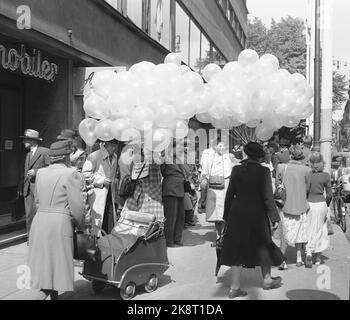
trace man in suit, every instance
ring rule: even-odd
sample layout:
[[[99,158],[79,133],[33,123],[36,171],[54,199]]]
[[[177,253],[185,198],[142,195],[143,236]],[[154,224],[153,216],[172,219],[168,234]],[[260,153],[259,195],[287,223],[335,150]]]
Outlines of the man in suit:
[[[176,148],[176,143],[174,140],[173,149],[169,148],[169,153],[164,155],[163,162],[161,166],[161,172],[163,177],[162,186],[162,195],[164,210],[165,221],[164,228],[165,236],[168,247],[179,247],[183,246],[182,241],[182,235],[185,222],[185,213],[184,200],[185,194],[184,185],[185,177],[183,159],[180,159],[183,155],[181,147]],[[176,159],[174,164],[174,158]]]
[[[34,195],[36,174],[39,169],[46,167],[50,165],[49,149],[39,146],[39,143],[43,140],[39,137],[39,133],[36,131],[28,128],[25,132],[24,136],[20,136],[22,137],[25,148],[29,150],[25,158],[24,175],[19,188],[19,195],[23,195],[24,197],[26,215],[27,229],[28,236],[29,234],[32,222],[36,212],[35,202]]]
[[[90,154],[87,158],[82,170],[82,174],[87,184],[93,186],[92,192],[90,193],[88,198],[91,208],[92,230],[93,234],[97,236],[101,235],[100,229],[104,230],[108,235],[111,232],[117,220],[117,207],[116,209],[119,179],[117,174],[118,168],[118,153],[121,143],[116,140],[110,140],[112,141],[103,142],[100,149]]]

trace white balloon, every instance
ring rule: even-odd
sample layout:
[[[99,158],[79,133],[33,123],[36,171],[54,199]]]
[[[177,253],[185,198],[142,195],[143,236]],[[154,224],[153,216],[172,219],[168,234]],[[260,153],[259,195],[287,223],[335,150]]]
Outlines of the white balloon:
[[[95,73],[91,81],[91,83],[94,89],[97,90],[107,85],[108,86],[111,82],[115,80],[116,76],[116,74],[114,71],[110,70],[105,70],[103,71],[99,71]]]
[[[215,74],[220,73],[222,71],[220,67],[216,64],[212,63],[205,66],[202,72],[204,79],[208,82],[210,82],[212,78]]]
[[[177,53],[169,53],[166,57],[164,61],[165,64],[172,63],[177,65],[180,66],[182,62],[181,56]]]
[[[180,70],[182,75],[188,72],[191,72],[192,71],[191,68],[185,65],[181,65],[183,66],[180,66]]]
[[[244,69],[243,69],[242,65],[239,64],[238,61],[228,62],[224,67],[223,70],[224,73],[234,74],[239,73],[237,74],[242,74]]]
[[[256,51],[249,49],[245,49],[247,50],[242,51],[239,56],[238,58],[238,62],[244,67],[248,66],[248,65],[256,63],[259,59],[259,56]]]
[[[277,71],[279,68],[279,61],[277,57],[271,54],[265,54],[260,58],[260,62],[264,64],[272,66],[271,71]]]
[[[152,145],[151,149],[156,152],[160,152],[168,148],[172,140],[172,133],[169,129],[159,128],[157,129],[156,129],[153,135],[152,141]]]
[[[184,121],[181,120],[177,120],[176,125],[174,137],[177,139],[181,139],[185,138],[188,134],[189,133],[189,129],[188,124]]]
[[[204,89],[204,83],[202,78],[198,73],[194,72],[187,72],[182,76],[182,80],[189,83],[191,86],[194,92],[203,91]]]
[[[207,113],[200,113],[202,114],[197,114],[196,117],[199,122],[204,123],[211,123],[212,119],[210,115]]]
[[[105,99],[104,99],[98,95],[94,94],[91,94],[86,100],[83,107],[86,114],[88,116],[92,118],[99,119],[105,119],[109,117],[109,108]]]
[[[125,141],[121,139],[124,137],[125,137],[125,132],[130,129],[132,129],[132,125],[130,120],[126,118],[122,118],[117,120],[112,123],[112,131],[114,138],[120,141]],[[128,141],[128,139],[124,140],[127,141]]]
[[[113,124],[113,122],[112,121],[107,119],[108,120],[100,120],[95,129],[95,134],[97,138],[103,141],[110,141],[114,139],[114,135],[112,130]]]

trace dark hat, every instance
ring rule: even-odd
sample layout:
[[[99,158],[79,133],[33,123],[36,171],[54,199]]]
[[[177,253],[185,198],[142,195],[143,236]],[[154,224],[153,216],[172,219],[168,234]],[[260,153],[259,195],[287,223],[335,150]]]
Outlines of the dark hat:
[[[290,145],[290,141],[288,139],[282,138],[281,138],[279,142],[279,145],[282,146],[289,146]]]
[[[305,159],[305,157],[302,149],[300,145],[295,145],[291,147],[290,147],[289,151],[293,160],[299,161]]]
[[[54,143],[50,146],[49,155],[49,156],[54,157],[62,156],[71,154],[72,152],[72,145],[71,141],[67,140],[63,140]]]
[[[60,132],[62,133],[56,138],[59,140],[70,140],[70,139],[72,140],[76,138],[77,136],[76,132],[72,130],[68,129],[64,129]]]
[[[261,144],[254,142],[250,142],[244,147],[244,151],[247,156],[253,159],[257,159],[264,158],[266,155],[263,147]]]
[[[36,131],[32,129],[29,129],[25,130],[24,136],[20,136],[20,138],[25,139],[29,139],[38,141],[42,141],[43,139],[39,137],[39,132]]]

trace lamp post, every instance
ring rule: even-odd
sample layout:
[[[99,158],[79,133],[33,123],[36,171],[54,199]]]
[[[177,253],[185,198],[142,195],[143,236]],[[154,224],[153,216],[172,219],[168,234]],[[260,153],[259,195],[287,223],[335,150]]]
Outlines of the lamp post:
[[[321,130],[320,132],[321,116],[321,29],[320,25],[321,19],[321,0],[316,0],[315,3],[315,58],[314,69],[315,67],[314,76],[314,86],[315,90],[314,101],[314,141],[313,150],[319,152],[320,152],[320,138]]]

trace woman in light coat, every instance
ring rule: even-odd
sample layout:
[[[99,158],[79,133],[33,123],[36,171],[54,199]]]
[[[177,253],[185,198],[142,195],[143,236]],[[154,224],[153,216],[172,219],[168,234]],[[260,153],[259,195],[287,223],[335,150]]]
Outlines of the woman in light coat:
[[[46,299],[47,295],[51,295],[51,299],[57,299],[59,292],[66,292],[73,291],[74,277],[73,250],[73,230],[75,225],[80,230],[84,230],[85,224],[85,217],[84,213],[85,203],[83,195],[83,181],[80,173],[75,169],[69,167],[69,156],[71,152],[71,143],[68,141],[63,141],[52,144],[49,155],[52,163],[49,167],[39,170],[37,174],[36,183],[35,197],[37,208],[37,212],[33,222],[29,240],[29,248],[28,263],[31,273],[32,289],[39,289]]]
[[[292,146],[290,149],[292,160],[285,164],[280,164],[277,169],[276,182],[276,187],[282,183],[284,184],[286,191],[286,200],[281,215],[282,227],[281,250],[285,255],[288,245],[296,248],[297,254],[297,261],[296,266],[300,268],[303,264],[302,257],[302,248],[308,242],[307,225],[307,213],[309,212],[310,208],[307,198],[311,187],[311,176],[312,172],[310,168],[306,167],[303,163],[304,158],[303,151],[300,146]],[[280,267],[280,270],[284,270],[289,269],[285,261]]]
[[[225,184],[225,188],[220,190],[212,188],[209,183],[207,195],[206,218],[208,222],[216,223],[215,224],[217,235],[217,241],[219,241],[223,235],[224,219],[223,221],[224,206],[225,198],[233,166],[234,166],[229,153],[226,153],[226,146],[224,142],[220,142],[217,146],[214,154],[208,160],[203,168],[202,175],[210,181],[210,176],[219,176],[224,178]],[[215,246],[215,243],[212,245]]]

